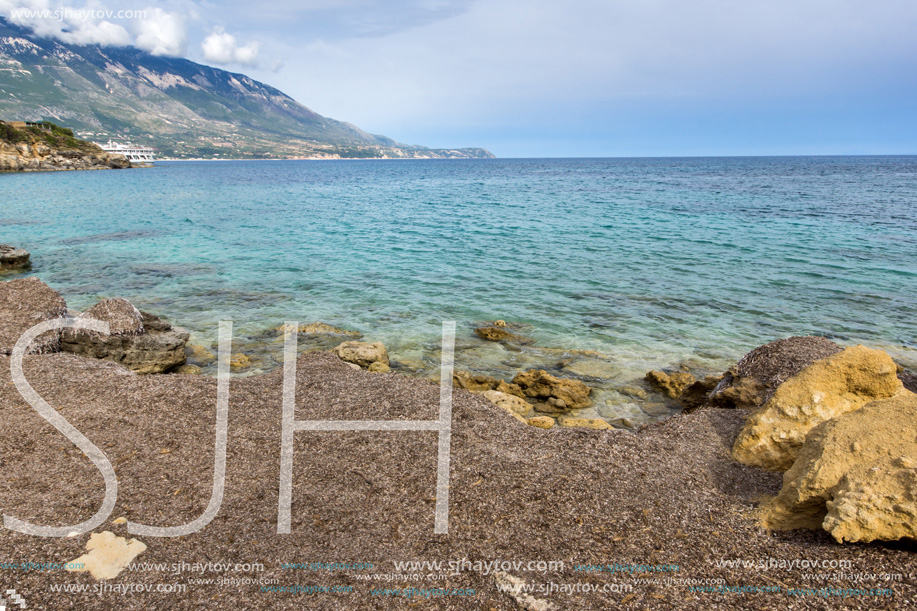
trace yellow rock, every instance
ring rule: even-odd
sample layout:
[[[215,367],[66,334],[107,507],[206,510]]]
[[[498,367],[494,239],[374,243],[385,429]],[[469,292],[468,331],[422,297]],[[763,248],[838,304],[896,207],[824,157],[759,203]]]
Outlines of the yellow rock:
[[[356,364],[364,368],[368,368],[372,363],[379,362],[389,366],[389,357],[386,347],[380,342],[373,343],[354,341],[347,341],[340,344],[333,349],[333,352],[339,356],[344,361]]]
[[[604,420],[599,418],[579,418],[567,416],[560,416],[558,419],[558,424],[563,427],[574,427],[596,429],[605,430],[612,429],[615,428]]]
[[[252,365],[252,361],[250,357],[243,353],[236,353],[231,356],[230,361],[230,370],[235,371],[246,369]]]
[[[677,372],[670,374],[660,371],[649,371],[645,377],[646,381],[656,388],[666,396],[673,399],[678,399],[684,390],[697,380],[694,376],[685,372]]]
[[[526,421],[528,425],[544,429],[548,429],[554,426],[555,420],[548,416],[535,416],[537,417],[528,418]]]
[[[382,362],[378,361],[370,364],[367,370],[374,373],[388,373],[392,370],[389,365]]]
[[[147,549],[147,545],[136,539],[128,540],[122,537],[118,537],[108,530],[101,533],[92,533],[86,547],[88,553],[81,556],[71,561],[70,565],[82,565],[82,568],[68,568],[67,570],[73,572],[84,572],[89,571],[96,580],[115,578],[141,553]]]
[[[546,371],[533,369],[518,373],[513,379],[513,383],[520,386],[526,397],[538,398],[545,400],[552,398],[562,401],[566,409],[574,409],[588,407],[592,402],[590,398],[591,389],[581,381],[553,376]]]
[[[855,346],[813,363],[779,386],[771,399],[749,417],[734,445],[732,454],[735,459],[746,464],[784,472],[792,466],[809,432],[820,423],[858,409],[871,402],[891,397],[905,390],[896,375],[896,365],[886,353],[861,346]]]
[[[335,334],[353,337],[358,337],[361,335],[359,332],[346,330],[321,322],[314,322],[304,325],[300,325],[297,330],[299,334]],[[274,329],[280,331],[285,335],[289,332],[287,325],[280,325]]]
[[[523,416],[531,412],[533,406],[524,400],[516,396],[494,390],[489,390],[482,393],[484,397],[497,406],[511,414]]]
[[[917,538],[917,403],[917,395],[906,391],[895,397],[875,402],[817,426],[808,436],[795,463],[784,475],[784,483],[779,495],[761,508],[761,523],[767,528],[782,530],[800,528],[825,529],[839,541],[896,540],[903,537]]]
[[[186,355],[188,359],[196,364],[208,364],[214,362],[217,358],[215,354],[204,346],[188,344],[186,347]]]

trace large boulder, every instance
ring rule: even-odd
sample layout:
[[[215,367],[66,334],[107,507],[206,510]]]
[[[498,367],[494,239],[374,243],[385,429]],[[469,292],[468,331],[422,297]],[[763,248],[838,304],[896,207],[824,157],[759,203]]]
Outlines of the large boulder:
[[[905,391],[895,397],[875,402],[821,424],[811,431],[794,464],[784,475],[784,483],[779,495],[762,508],[761,519],[764,527],[781,530],[800,528],[825,529],[839,541],[892,540],[917,537],[917,405],[917,395]]]
[[[806,336],[788,338],[775,341],[756,348],[747,354],[732,368],[728,371],[709,397],[709,404],[715,407],[729,408],[756,409],[764,405],[783,382],[794,376],[814,362],[830,356],[842,350],[840,346],[823,337]]]
[[[0,283],[0,354],[11,354],[16,343],[25,332],[37,324],[52,319],[62,318],[67,312],[66,302],[56,291],[35,277],[29,277]],[[31,343],[28,352],[33,354],[55,352],[59,351],[61,333],[59,329],[42,334]]]
[[[378,362],[388,366],[390,365],[389,358],[386,348],[381,342],[370,343],[355,341],[346,341],[333,348],[334,353],[340,358],[346,362],[355,364],[363,368],[368,368],[374,363]]]
[[[30,253],[26,250],[14,247],[10,245],[0,244],[0,272],[11,272],[20,271],[26,269],[30,266]]]
[[[558,413],[573,409],[584,408],[590,406],[592,402],[590,397],[591,389],[584,383],[578,380],[556,377],[543,370],[532,369],[518,373],[513,379],[513,383],[519,386],[525,396],[542,402],[535,406],[535,410],[551,413]]]
[[[122,299],[108,299],[100,302],[80,315],[80,318],[99,320],[110,324],[110,334],[106,335],[83,329],[65,329],[62,335],[61,347],[63,351],[87,357],[111,360],[120,363],[134,372],[143,374],[161,373],[186,363],[185,347],[190,335],[186,330],[172,326],[154,315],[137,310],[129,301]]]
[[[743,463],[777,471],[785,471],[792,466],[808,434],[815,426],[849,412],[854,411],[873,401],[892,397],[900,392],[906,392],[896,375],[896,365],[886,353],[861,346],[855,346],[813,363],[779,386],[764,406],[749,416],[733,447],[733,457]]]

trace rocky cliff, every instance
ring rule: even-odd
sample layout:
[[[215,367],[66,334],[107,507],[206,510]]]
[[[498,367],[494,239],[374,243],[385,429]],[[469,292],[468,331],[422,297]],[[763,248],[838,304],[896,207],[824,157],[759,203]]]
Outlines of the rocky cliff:
[[[130,163],[124,156],[107,153],[94,144],[75,138],[70,130],[47,123],[47,129],[32,127],[19,128],[8,123],[0,122],[0,171],[42,171],[65,170],[106,169],[121,169],[130,167]]]

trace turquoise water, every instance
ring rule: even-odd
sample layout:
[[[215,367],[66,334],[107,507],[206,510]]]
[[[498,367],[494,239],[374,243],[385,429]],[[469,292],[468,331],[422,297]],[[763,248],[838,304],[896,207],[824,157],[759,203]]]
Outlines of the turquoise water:
[[[283,320],[321,321],[362,332],[367,339],[383,341],[408,368],[433,370],[441,320],[454,318],[459,324],[459,366],[504,374],[531,361],[558,369],[561,352],[487,344],[473,337],[475,322],[498,319],[513,322],[540,347],[600,351],[606,379],[624,385],[651,368],[683,365],[700,370],[721,368],[762,342],[795,334],[823,334],[842,342],[884,347],[910,367],[917,361],[917,157],[830,158],[212,162],[168,162],[148,170],[0,175],[0,239],[33,251],[34,273],[63,293],[72,308],[81,309],[103,297],[122,296],[191,330],[200,344],[215,340],[217,320],[233,318],[240,344],[262,340]]]

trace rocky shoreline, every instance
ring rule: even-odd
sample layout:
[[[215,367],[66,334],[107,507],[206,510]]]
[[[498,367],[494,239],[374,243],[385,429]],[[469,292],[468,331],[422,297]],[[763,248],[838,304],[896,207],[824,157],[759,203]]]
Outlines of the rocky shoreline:
[[[132,167],[130,162],[122,155],[108,153],[92,143],[76,139],[71,131],[51,124],[47,131],[39,128],[17,128],[8,123],[0,122],[0,172],[62,171],[74,170],[124,169]]]
[[[882,352],[860,346],[844,348],[820,337],[781,339],[753,350],[721,376],[694,379],[676,371],[648,373],[646,385],[686,405],[686,412],[634,431],[567,421],[590,397],[588,384],[537,370],[524,370],[509,381],[457,371],[453,402],[450,534],[432,535],[435,442],[428,433],[298,433],[295,454],[297,464],[292,535],[275,533],[282,371],[235,378],[231,386],[227,494],[218,518],[200,533],[179,539],[144,538],[141,562],[258,561],[266,566],[258,579],[297,580],[281,563],[311,560],[372,563],[377,573],[395,573],[394,560],[564,560],[551,571],[457,572],[431,584],[395,578],[381,586],[474,589],[474,596],[422,601],[428,608],[483,609],[836,609],[905,608],[917,595],[917,398],[912,377]],[[126,537],[122,518],[163,525],[185,523],[200,515],[210,495],[216,379],[198,375],[144,375],[157,345],[163,372],[216,357],[204,347],[186,347],[186,333],[120,299],[106,300],[80,314],[67,311],[63,298],[35,277],[0,282],[0,408],[9,439],[2,454],[9,482],[0,491],[5,512],[40,523],[75,523],[91,514],[102,498],[97,471],[67,440],[49,429],[10,384],[9,352],[17,337],[36,322],[74,315],[109,322],[111,335],[71,332],[45,334],[24,361],[27,377],[38,392],[114,460],[122,495],[106,531]],[[297,420],[435,420],[440,387],[431,381],[396,374],[383,344],[361,341],[330,325],[315,322],[298,330],[341,339],[328,351],[301,354],[297,362]],[[272,608],[302,608],[302,598],[265,594],[257,583],[217,589],[176,577],[189,588],[181,604],[226,609],[266,605]],[[353,588],[347,595],[310,596],[310,609],[403,608],[404,598],[377,596],[359,571],[341,571],[308,581]],[[0,541],[20,556],[64,563],[80,556],[90,536],[43,540],[2,530]],[[68,595],[69,604],[82,608],[141,609],[176,601],[156,594],[129,598]],[[60,605],[46,587],[61,575],[33,572],[15,576],[33,604]],[[577,570],[576,566],[677,565],[677,574],[641,582],[642,575]],[[531,593],[501,591],[508,584],[546,583],[592,583],[600,588]],[[845,561],[845,571],[801,571],[789,561],[802,558],[811,563]],[[161,581],[156,573],[114,573],[104,583]],[[888,594],[834,596],[804,593],[830,590],[890,589]],[[76,572],[65,581],[94,585],[94,576]],[[233,354],[236,371],[244,371],[243,354]],[[693,590],[687,580],[720,587]],[[553,420],[548,431],[531,421]],[[307,467],[316,459],[333,469]]]

